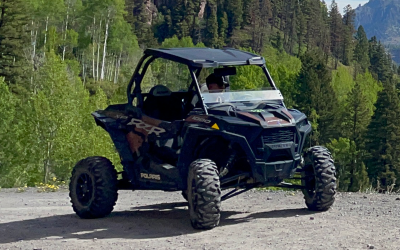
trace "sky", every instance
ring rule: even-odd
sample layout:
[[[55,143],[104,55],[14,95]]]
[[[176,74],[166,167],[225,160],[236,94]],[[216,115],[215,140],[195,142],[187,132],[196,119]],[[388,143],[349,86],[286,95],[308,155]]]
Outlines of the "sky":
[[[336,0],[336,4],[337,3],[339,8],[341,11],[342,14],[343,12],[343,8],[349,4],[350,4],[353,9],[357,8],[359,4],[361,4],[363,5],[369,1],[367,0]],[[325,0],[326,3],[329,9],[330,3],[331,5],[332,0]]]

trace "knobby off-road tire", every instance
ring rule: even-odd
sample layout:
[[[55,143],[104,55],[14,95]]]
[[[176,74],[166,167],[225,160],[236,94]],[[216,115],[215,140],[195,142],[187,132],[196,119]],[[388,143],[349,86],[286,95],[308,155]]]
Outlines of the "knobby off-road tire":
[[[70,196],[73,209],[78,216],[85,219],[100,218],[109,215],[113,209],[118,197],[117,188],[117,173],[112,163],[107,158],[101,157],[89,157],[78,162],[73,169],[69,187],[70,192],[69,195]]]
[[[220,182],[217,165],[213,161],[206,159],[200,159],[193,162],[190,166],[188,177],[188,197],[191,225],[196,229],[211,229],[219,225],[220,218],[221,196]]]
[[[328,149],[320,146],[316,146],[307,150],[305,157],[305,165],[302,174],[302,186],[306,186],[306,188],[302,190],[304,195],[306,206],[313,211],[325,211],[329,209],[335,201],[336,187],[336,171],[332,157]]]

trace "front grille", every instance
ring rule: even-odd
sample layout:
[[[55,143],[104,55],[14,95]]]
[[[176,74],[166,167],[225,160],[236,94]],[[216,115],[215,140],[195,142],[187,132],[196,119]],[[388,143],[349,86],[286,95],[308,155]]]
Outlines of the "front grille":
[[[295,137],[295,135],[293,131],[291,130],[285,129],[287,130],[281,129],[279,130],[275,130],[267,131],[263,132],[266,134],[262,136],[263,145],[264,144],[270,144],[286,142],[293,142]]]

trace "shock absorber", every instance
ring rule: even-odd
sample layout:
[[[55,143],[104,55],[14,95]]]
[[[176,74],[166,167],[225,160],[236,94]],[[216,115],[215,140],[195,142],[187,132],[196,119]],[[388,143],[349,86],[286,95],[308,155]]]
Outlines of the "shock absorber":
[[[221,178],[227,175],[230,170],[231,166],[233,166],[234,161],[236,156],[236,150],[234,149],[230,146],[231,150],[231,153],[229,157],[226,165],[221,170],[219,175],[220,177]]]

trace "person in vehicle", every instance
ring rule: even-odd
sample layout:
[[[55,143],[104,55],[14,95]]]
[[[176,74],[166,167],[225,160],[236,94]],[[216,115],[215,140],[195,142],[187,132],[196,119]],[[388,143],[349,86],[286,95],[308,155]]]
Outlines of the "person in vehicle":
[[[206,79],[206,83],[208,90],[208,92],[212,93],[219,92],[224,92],[225,88],[223,78],[222,76],[219,76],[214,73],[211,73]]]
[[[224,92],[225,90],[225,88],[223,78],[222,76],[219,76],[214,73],[211,73],[206,79],[206,83],[201,84],[200,87],[200,91],[203,93],[213,93]],[[199,100],[197,95],[195,95],[192,100],[191,103],[194,107],[195,106],[198,104],[198,100]]]

